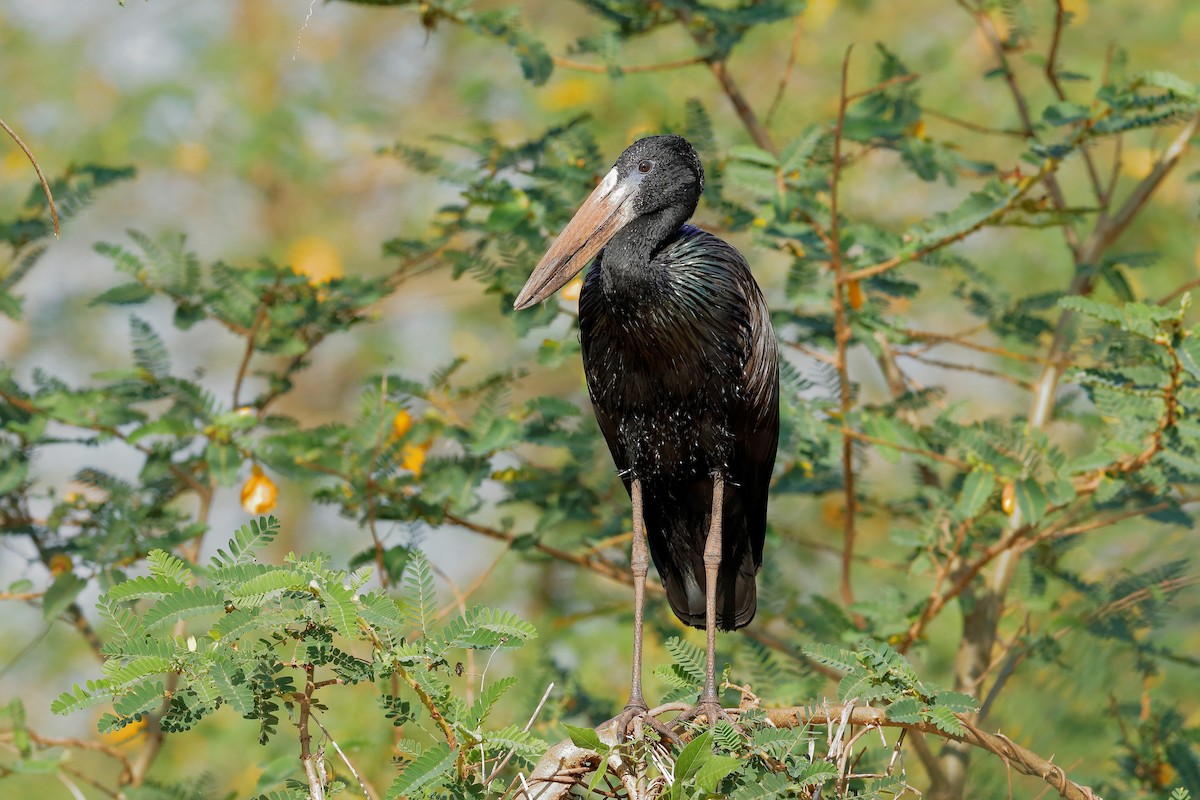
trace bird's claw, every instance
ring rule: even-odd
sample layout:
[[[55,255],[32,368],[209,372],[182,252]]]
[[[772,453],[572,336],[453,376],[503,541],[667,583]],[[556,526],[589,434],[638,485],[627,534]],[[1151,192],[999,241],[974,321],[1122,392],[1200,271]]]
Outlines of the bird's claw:
[[[631,731],[636,739],[642,729],[647,726],[657,733],[663,741],[669,742],[678,748],[682,743],[678,735],[667,725],[648,713],[650,709],[643,703],[629,703],[613,721],[618,743],[624,743],[629,737]]]
[[[725,720],[740,734],[746,734],[742,728],[731,714],[716,701],[702,701],[696,705],[680,714],[674,721],[677,724],[696,721],[702,715],[705,719],[709,728],[715,727],[717,720]]]

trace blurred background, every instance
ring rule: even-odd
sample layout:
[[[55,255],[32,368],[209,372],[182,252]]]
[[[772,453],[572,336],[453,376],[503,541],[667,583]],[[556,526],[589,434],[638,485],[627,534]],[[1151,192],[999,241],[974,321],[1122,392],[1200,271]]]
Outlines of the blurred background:
[[[614,158],[632,139],[680,123],[687,98],[699,98],[711,114],[722,149],[750,140],[705,67],[616,76],[559,66],[543,87],[525,81],[509,47],[450,24],[428,30],[417,11],[299,0],[126,0],[0,0],[0,116],[22,136],[51,176],[74,162],[135,166],[137,178],[105,191],[69,225],[22,287],[27,299],[23,321],[0,319],[0,360],[25,378],[40,368],[74,381],[129,363],[127,313],[88,305],[90,298],[117,281],[110,262],[91,250],[96,241],[124,242],[125,230],[182,235],[203,260],[249,265],[264,256],[314,277],[373,275],[393,269],[380,245],[395,236],[420,236],[456,190],[412,169],[389,151],[396,142],[429,146],[448,159],[474,160],[467,151],[433,137],[486,131],[509,143],[586,113],[603,152]],[[729,63],[750,104],[766,114],[776,142],[786,141],[835,110],[841,62],[847,46],[856,46],[850,85],[870,85],[875,42],[883,41],[919,75],[923,106],[1000,128],[1016,124],[1011,98],[1000,80],[984,80],[994,58],[968,15],[948,0],[811,0],[798,25],[786,21],[754,32]],[[507,364],[533,369],[531,389],[586,400],[577,360],[537,376],[537,335],[518,340],[500,317],[496,298],[440,269],[412,280],[378,308],[378,321],[325,344],[280,409],[309,425],[351,414],[366,375],[386,370],[422,377],[457,355],[467,358],[466,373],[482,375]],[[510,560],[478,599],[519,608],[537,623],[545,638],[518,658],[546,661],[616,704],[624,697],[628,645],[629,591],[571,569],[534,566]],[[1200,44],[1200,4],[1170,0],[1064,0],[1075,19],[1062,45],[1074,70],[1100,75],[1111,41],[1122,41],[1132,66],[1164,66],[1196,79]],[[95,671],[77,637],[63,626],[46,628],[38,609],[9,604],[0,625],[0,697],[22,694],[42,731],[84,734],[91,720],[50,717],[46,705],[65,685]],[[1091,747],[1086,727],[1124,668],[1093,663],[1088,671],[1054,673],[1055,685],[1010,690],[998,721],[1012,738],[1052,727],[1058,764],[1078,764]],[[1186,180],[1193,167],[1173,175],[1158,195],[1157,210],[1125,238],[1124,250],[1160,250],[1160,268],[1135,273],[1137,295],[1158,297],[1197,273],[1197,184]],[[902,226],[958,203],[966,189],[914,181],[881,152],[849,176],[843,206],[849,215]],[[781,545],[778,573],[818,595],[835,595],[841,509],[834,503],[803,502],[774,507],[772,523],[829,549]],[[987,232],[966,244],[971,254],[1013,288],[1067,284],[1072,268],[1056,231]],[[231,766],[219,782],[248,792],[259,769],[232,756],[254,739],[232,715],[219,715],[164,753],[162,769],[191,773]],[[277,550],[320,548],[341,560],[367,543],[354,524],[310,502],[304,486],[283,483],[278,511],[288,535]],[[237,370],[243,345],[231,336],[175,331],[167,303],[138,310],[166,337],[179,373],[201,371],[213,386],[228,387]],[[597,64],[590,54],[571,55],[575,38],[606,31],[606,22],[580,4],[532,0],[520,3],[526,26],[559,58]],[[417,540],[450,579],[466,585],[492,560],[498,548],[462,530],[396,529],[393,541]],[[1026,397],[1003,384],[955,373],[949,398],[976,401],[981,417],[1024,406]],[[692,57],[696,44],[674,29],[625,46],[623,62],[647,65]],[[0,203],[9,208],[25,200],[33,175],[25,156],[11,142],[0,149]],[[785,263],[736,236],[769,296],[782,298]],[[235,489],[218,494],[209,549],[246,519]],[[39,480],[67,491],[81,455],[64,448],[37,465]],[[921,328],[953,332],[969,321],[960,310],[922,294]],[[1127,142],[1123,180],[1143,177],[1162,143],[1148,136]],[[972,156],[1009,164],[1022,145],[1004,137],[975,138]],[[0,585],[27,571],[31,555],[5,543],[0,550]],[[859,552],[892,554],[884,521],[867,519]],[[1199,646],[1195,597],[1176,626],[1177,642]],[[891,586],[863,587],[883,604],[907,592],[902,571]],[[1163,538],[1166,549],[1195,550],[1194,533],[1177,530]],[[1116,534],[1096,551],[1107,569],[1125,552]],[[933,643],[924,656],[932,670],[945,669],[953,651]],[[513,708],[531,708],[546,687],[522,684]],[[891,465],[871,462],[868,479],[887,490]],[[1163,675],[1179,692],[1195,696],[1194,675]],[[109,469],[135,471],[138,463],[114,446]],[[885,391],[874,370],[857,370],[867,395]],[[665,608],[655,609],[652,628],[680,634]],[[1055,709],[1022,706],[1048,692],[1063,700]],[[650,667],[667,659],[653,634],[646,659]],[[698,221],[718,230],[722,222],[702,204]],[[792,58],[794,74],[777,99],[778,80]],[[282,760],[292,759],[287,739],[273,744]],[[946,122],[936,135],[953,140],[957,128]],[[623,496],[613,495],[614,513],[626,514]],[[506,673],[522,668],[511,660],[494,668]],[[1038,64],[1018,59],[1018,69],[1036,71]]]

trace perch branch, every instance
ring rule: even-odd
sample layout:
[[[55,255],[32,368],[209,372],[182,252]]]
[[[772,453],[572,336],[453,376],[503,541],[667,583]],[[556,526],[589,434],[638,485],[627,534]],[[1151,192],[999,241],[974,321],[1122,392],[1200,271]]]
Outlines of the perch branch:
[[[993,754],[1017,771],[1043,780],[1068,800],[1100,800],[1092,789],[1069,779],[1062,768],[1002,734],[982,731],[960,716],[964,731],[961,735],[947,733],[929,722],[901,723],[888,719],[884,710],[869,707],[834,705],[766,709],[766,717],[770,724],[780,728],[800,728],[812,725],[840,725],[899,728],[966,744]],[[528,800],[560,800],[569,796],[573,787],[602,764],[599,753],[577,746],[568,738],[552,746],[534,768],[526,780],[524,795]],[[632,767],[617,750],[608,760],[618,775],[632,771]],[[602,743],[612,745],[616,740],[610,722],[596,729]]]

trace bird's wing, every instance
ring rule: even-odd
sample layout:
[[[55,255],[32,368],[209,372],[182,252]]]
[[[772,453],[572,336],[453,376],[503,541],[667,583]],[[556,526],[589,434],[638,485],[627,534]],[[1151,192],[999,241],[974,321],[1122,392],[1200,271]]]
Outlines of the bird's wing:
[[[738,427],[735,441],[734,468],[743,482],[747,517],[753,548],[755,567],[761,565],[766,523],[768,493],[779,439],[779,373],[777,343],[768,308],[761,291],[747,270],[747,295],[750,333],[744,371],[743,391],[739,398],[741,407],[735,417]]]
[[[586,274],[580,298],[580,339],[583,363],[586,371],[591,360],[591,349],[597,346],[602,353],[606,345],[606,333],[600,332],[601,342],[593,342],[589,332],[590,328],[588,322],[603,315],[595,306],[600,300],[599,278],[602,253]],[[589,376],[588,385],[589,394],[595,416],[609,449],[619,475],[627,491],[631,489],[629,458],[620,440],[618,420],[604,410],[604,403],[598,402],[593,390],[592,381]]]
[[[743,365],[737,392],[731,399],[730,415],[734,428],[734,449],[730,465],[730,479],[740,487],[756,569],[761,563],[765,533],[768,492],[777,450],[779,433],[779,375],[777,341],[765,299],[740,251],[718,237],[689,225],[682,228],[673,256],[676,265],[689,264],[706,275],[705,285],[692,307],[709,309],[713,314],[706,326],[717,335],[735,340],[739,359]],[[724,298],[724,313],[720,313],[713,303],[715,297]]]

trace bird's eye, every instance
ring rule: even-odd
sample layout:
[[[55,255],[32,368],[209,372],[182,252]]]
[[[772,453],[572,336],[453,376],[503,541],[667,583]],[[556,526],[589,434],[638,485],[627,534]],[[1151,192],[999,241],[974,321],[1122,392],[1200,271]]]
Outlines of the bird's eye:
[[[643,174],[649,173],[653,169],[654,165],[653,161],[646,160],[641,162],[638,166],[638,171]]]

